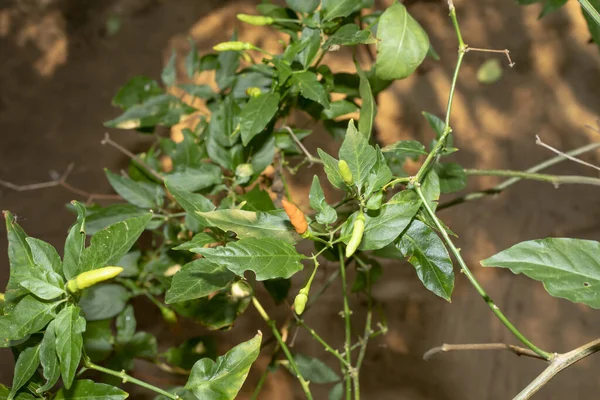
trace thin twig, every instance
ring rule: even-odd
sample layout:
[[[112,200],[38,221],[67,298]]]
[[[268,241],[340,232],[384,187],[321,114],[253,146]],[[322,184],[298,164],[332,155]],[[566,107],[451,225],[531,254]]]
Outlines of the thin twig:
[[[561,354],[556,354],[551,361],[549,366],[524,389],[512,400],[525,400],[529,399],[554,377],[555,375],[579,361],[599,351],[600,351],[600,339],[597,339],[589,343],[567,353]]]
[[[423,355],[423,359],[427,361],[437,354],[440,353],[455,351],[490,350],[507,350],[519,356],[525,356],[545,360],[545,359],[529,349],[503,343],[486,343],[484,344],[443,344],[440,346],[435,347],[429,350]]]
[[[109,134],[106,131],[104,138],[101,142],[102,145],[109,145],[113,147],[136,162],[144,168],[149,173],[157,179],[162,182],[164,178],[160,174],[144,161],[130,151],[111,139]]]
[[[467,194],[463,196],[454,199],[448,202],[440,204],[437,209],[439,211],[446,208],[490,195],[495,195],[500,193],[514,184],[523,179],[519,177],[512,177],[491,188]],[[550,167],[567,159],[564,155],[558,155],[550,159],[544,161],[526,170],[525,172],[534,173]],[[593,143],[574,149],[563,154],[567,155],[576,156],[584,153],[590,151],[600,148],[600,143]]]
[[[310,167],[314,163],[318,163],[322,164],[322,160],[311,155],[310,153],[297,137],[289,126],[283,126],[283,128],[287,130],[289,133],[291,137],[296,144],[305,155],[306,156]]]
[[[513,62],[510,56],[510,51],[507,49],[502,50],[494,49],[479,48],[467,46],[465,50],[465,52],[474,51],[478,52],[499,53],[503,53],[507,57],[509,64],[510,68],[514,67],[515,63],[516,62]]]
[[[545,143],[540,139],[539,135],[536,135],[536,144],[546,148],[559,155],[563,156],[563,157],[575,162],[595,169],[599,171],[600,171],[600,167],[594,165],[585,161],[579,159],[573,156],[567,154]]]
[[[598,178],[582,176],[556,175],[532,173],[522,171],[506,170],[467,169],[466,169],[464,170],[467,175],[484,176],[491,176],[514,177],[524,179],[534,180],[551,183],[557,188],[560,184],[583,184],[600,186],[600,179]]]
[[[105,194],[91,193],[73,186],[66,181],[73,169],[74,164],[70,163],[65,171],[60,178],[50,181],[24,185],[18,185],[4,180],[0,180],[0,185],[16,191],[21,192],[36,190],[47,188],[60,186],[71,192],[87,199],[86,202],[89,203],[94,199],[103,199],[116,200],[121,199],[121,196],[112,194]]]

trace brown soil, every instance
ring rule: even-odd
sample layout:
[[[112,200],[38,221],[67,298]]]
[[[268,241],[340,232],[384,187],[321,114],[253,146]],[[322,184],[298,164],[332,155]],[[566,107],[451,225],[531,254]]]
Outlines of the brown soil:
[[[126,0],[30,0],[0,3],[0,155],[0,178],[22,184],[47,181],[51,171],[61,172],[73,161],[76,166],[68,182],[89,192],[110,193],[101,168],[119,169],[128,161],[112,149],[101,146],[102,122],[118,114],[109,101],[120,85],[137,74],[159,77],[161,66],[174,46],[183,55],[190,35],[202,50],[228,37],[236,26],[244,37],[274,47],[277,39],[265,30],[243,28],[231,18],[238,12],[250,12],[258,1]],[[466,167],[524,169],[552,155],[535,144],[535,134],[558,149],[572,149],[599,137],[583,125],[595,123],[600,102],[600,54],[592,43],[576,1],[540,21],[538,5],[525,8],[504,0],[456,1],[466,43],[476,47],[510,49],[516,67],[505,67],[503,79],[489,87],[476,82],[476,70],[491,54],[469,53],[459,79],[452,124],[460,152],[453,158]],[[365,399],[510,399],[545,367],[542,362],[502,352],[450,353],[426,362],[420,358],[427,349],[442,343],[516,342],[492,314],[463,276],[459,276],[451,305],[424,290],[410,264],[386,264],[385,277],[375,288],[375,296],[388,319],[389,334],[373,340],[365,362],[361,382]],[[594,339],[600,315],[588,308],[548,296],[540,284],[502,270],[478,268],[478,261],[522,240],[556,236],[600,239],[600,222],[594,189],[580,186],[553,187],[547,184],[521,182],[496,198],[488,198],[443,211],[441,216],[461,238],[456,241],[488,292],[518,327],[543,349],[562,352]],[[425,26],[442,61],[427,61],[416,75],[397,83],[381,96],[377,125],[381,140],[386,143],[408,138],[429,141],[433,135],[419,112],[443,113],[456,54],[456,42],[447,15],[446,1],[411,1],[410,12]],[[73,216],[63,207],[74,195],[60,188],[21,192],[0,188],[0,208],[12,210],[28,233],[60,247]],[[596,372],[600,357],[591,357],[559,375],[537,397],[548,399],[593,399],[600,388]],[[320,307],[307,315],[307,322],[337,345],[343,335],[338,288],[326,293]],[[232,331],[218,335],[222,352],[265,327],[257,321],[255,311],[249,310]],[[302,399],[296,383],[281,370],[268,379],[262,399]],[[304,332],[297,333],[294,349],[336,363]],[[194,335],[191,330],[172,332],[145,322],[140,327],[171,341]],[[148,140],[130,133],[114,132],[113,137],[131,149],[142,149]],[[159,385],[173,384],[151,366],[140,364],[143,377]],[[12,381],[12,356],[3,349],[0,382],[8,384]],[[268,363],[266,356],[258,361],[240,398],[245,398]],[[551,171],[566,174],[593,174],[592,170],[565,162]],[[362,329],[365,304],[353,297],[355,330]],[[338,70],[351,68],[346,52],[327,55]],[[122,28],[113,36],[106,34],[106,20],[115,14],[121,17]],[[334,148],[325,133],[318,131],[309,148]],[[305,174],[295,185],[296,198],[306,198],[310,174]],[[470,189],[490,187],[496,179],[472,178]],[[5,252],[0,260],[2,282],[7,282],[8,264]],[[326,390],[314,389],[316,399],[326,399]],[[275,315],[286,315],[282,308],[271,311]],[[6,243],[3,231],[0,242]]]

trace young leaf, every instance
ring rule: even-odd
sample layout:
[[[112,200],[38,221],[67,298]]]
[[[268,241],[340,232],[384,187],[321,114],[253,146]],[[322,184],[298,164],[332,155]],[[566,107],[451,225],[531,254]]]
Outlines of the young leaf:
[[[62,274],[62,262],[55,248],[50,244],[38,239],[27,237],[26,240],[30,248],[34,263],[39,266],[50,272],[54,272],[57,274]]]
[[[184,243],[178,246],[173,248],[173,250],[185,250],[193,252],[197,252],[197,249],[202,248],[208,244],[218,243],[218,239],[212,234],[205,232],[201,232],[193,236],[191,240]]]
[[[377,49],[376,72],[377,77],[388,80],[405,78],[412,74],[424,59],[430,46],[428,36],[416,20],[410,15],[403,4],[395,3],[386,10],[380,18],[377,31]]]
[[[127,109],[135,105],[141,104],[150,98],[164,93],[160,86],[155,80],[142,76],[137,76],[128,81],[123,87],[122,86],[112,100],[112,104],[123,109]]]
[[[163,82],[166,86],[174,86],[176,82],[177,78],[176,61],[176,52],[173,48],[171,56],[168,62],[163,70],[161,74],[161,78]]]
[[[180,344],[178,347],[172,347],[167,350],[164,355],[168,363],[188,370],[191,370],[196,362],[202,358],[206,358],[215,359],[217,356],[216,344],[214,338],[210,336],[197,336],[189,339]]]
[[[414,219],[407,230],[401,237],[397,247],[415,268],[419,278],[423,283],[425,287],[437,295],[449,301],[454,287],[454,274],[451,260],[447,250],[442,241],[432,229],[420,221]]]
[[[132,305],[128,305],[117,317],[116,322],[117,333],[116,338],[116,342],[122,344],[126,343],[131,340],[136,330],[137,322],[135,317],[134,310]]]
[[[439,178],[440,188],[441,193],[450,193],[459,191],[463,189],[467,186],[467,177],[463,168],[459,164],[453,163],[436,163],[433,167]]]
[[[40,347],[40,360],[43,371],[43,375],[46,380],[45,384],[37,390],[38,393],[42,393],[51,389],[57,382],[60,376],[60,365],[56,349],[56,338],[54,326],[55,322],[51,321],[46,328]]]
[[[128,109],[120,116],[112,120],[105,122],[104,126],[111,128],[126,129],[133,129],[153,127],[157,125],[172,126],[178,123],[183,115],[192,113],[195,109],[186,104],[181,102],[177,97],[169,94],[161,94],[150,98],[141,104],[135,105]]]
[[[359,110],[358,106],[352,102],[347,100],[341,100],[335,101],[330,103],[330,109],[324,109],[321,113],[322,119],[334,119],[347,114],[353,113]]]
[[[90,246],[84,250],[77,274],[83,272],[92,270],[110,265],[115,265],[130,249],[139,237],[152,217],[152,213],[148,213],[142,216],[128,219],[112,225],[98,232],[92,236]]]
[[[388,166],[385,157],[377,145],[376,147],[377,160],[371,171],[369,171],[369,177],[365,189],[365,196],[368,196],[375,192],[379,191],[386,184],[392,179],[392,172]]]
[[[322,0],[323,16],[323,20],[324,22],[340,17],[345,17],[361,9],[363,5],[361,0]]]
[[[337,214],[334,208],[327,204],[324,194],[320,184],[318,176],[314,175],[313,180],[309,196],[310,205],[313,210],[318,211],[318,213],[315,218],[319,224],[330,224],[334,222],[337,218]]]
[[[341,379],[333,370],[324,363],[318,359],[302,355],[303,354],[295,354],[294,359],[303,378],[313,383],[321,384],[337,382]]]
[[[306,98],[317,102],[326,108],[329,108],[329,102],[327,93],[319,81],[316,74],[310,71],[305,71],[293,75],[293,81],[299,87],[301,95]]]
[[[104,207],[96,211],[88,211],[88,215],[86,217],[85,230],[87,235],[92,235],[101,230],[109,226],[126,219],[143,216],[147,214],[147,210],[128,204],[114,204]]]
[[[207,259],[203,258],[193,261],[183,266],[180,271],[174,275],[171,285],[166,294],[165,302],[168,304],[195,299],[207,296],[229,286],[236,276],[224,266],[226,265],[216,264]],[[202,252],[202,247],[196,250]]]
[[[6,344],[6,339],[14,340],[21,339],[28,335],[39,331],[47,325],[56,315],[55,309],[57,304],[50,302],[43,302],[28,294],[18,303],[10,313],[2,318],[8,320],[10,325],[9,338],[1,338],[3,344]]]
[[[208,399],[231,400],[235,398],[246,378],[253,362],[255,361],[259,354],[262,336],[259,332],[253,339],[238,345],[232,349],[223,356],[217,357],[216,361],[206,358],[200,360],[193,366],[189,379],[184,388],[191,390],[198,399]]]
[[[359,130],[367,139],[370,138],[375,118],[377,111],[377,107],[369,81],[365,74],[357,64],[357,71],[360,78],[359,90],[362,101],[358,125]]]
[[[266,93],[256,97],[252,97],[244,107],[242,110],[240,117],[240,127],[243,145],[247,146],[250,141],[258,134],[263,131],[268,124],[278,111],[280,98],[279,93]]]
[[[421,155],[426,155],[428,154],[423,144],[417,141],[413,140],[402,140],[395,143],[382,148],[381,152],[388,153],[394,153],[395,156],[400,159],[410,158],[413,159]]]
[[[260,186],[255,186],[252,190],[243,195],[239,196],[239,200],[246,202],[243,207],[244,210],[251,211],[272,211],[276,209],[268,193],[264,190],[260,189]]]
[[[339,158],[347,162],[357,187],[362,188],[367,183],[370,172],[377,161],[377,153],[375,149],[369,145],[366,136],[357,131],[353,121],[351,120],[348,126],[347,132],[339,151]]]
[[[112,353],[115,340],[112,330],[112,322],[109,318],[105,320],[86,322],[86,331],[83,333],[84,347],[86,355],[94,362],[100,362],[104,360]]]
[[[600,243],[595,241],[566,238],[548,238],[544,239],[528,241],[519,243],[491,257],[481,261],[481,265],[488,267],[495,266],[509,269],[516,274],[522,273],[531,278],[542,282],[546,290],[550,295],[585,304],[593,308],[600,308],[600,297],[599,293],[600,283]]]
[[[294,230],[287,216],[283,210],[279,210],[271,212],[255,212],[232,209],[226,210],[219,210],[208,212],[197,212],[196,214],[201,218],[204,225],[218,228],[225,231],[231,231],[237,234],[238,238],[277,238],[292,243],[297,242],[293,233]]]
[[[168,185],[177,186],[188,191],[193,192],[211,187],[222,182],[222,175],[221,170],[217,165],[213,164],[204,163],[197,167],[192,167],[186,168],[181,171],[172,173],[167,176],[165,180]]]
[[[74,201],[71,203],[76,207],[78,215],[76,222],[71,228],[66,239],[64,247],[63,264],[63,273],[66,279],[71,279],[81,271],[81,259],[84,251],[86,236],[85,227],[86,209],[81,203]]]
[[[304,68],[307,69],[311,64],[319,50],[320,45],[321,41],[321,29],[311,28],[307,26],[303,28],[301,35],[301,42],[307,42],[307,44],[302,51],[298,53],[297,58]],[[318,19],[314,22],[318,23]],[[315,13],[315,17],[317,16]]]
[[[27,348],[20,353],[15,365],[14,372],[13,385],[7,399],[10,400],[14,398],[18,390],[26,384],[36,371],[40,363],[39,353],[40,351],[40,345]]]
[[[62,310],[57,316],[54,322],[56,338],[56,349],[60,362],[60,366],[63,383],[68,390],[71,386],[78,366],[80,362],[82,352],[83,340],[82,333],[85,331],[86,325],[85,319],[80,315],[80,308],[73,305],[69,305]]]
[[[320,0],[286,0],[287,5],[293,10],[297,12],[304,13],[311,13],[317,8],[320,3]]]
[[[123,400],[127,398],[129,394],[115,387],[106,384],[98,383],[88,380],[75,380],[71,388],[67,390],[63,389],[59,390],[53,400],[100,400],[98,399],[107,400]]]
[[[334,45],[345,46],[351,46],[361,44],[372,44],[378,42],[369,30],[361,30],[359,26],[353,23],[344,25],[340,28],[332,35],[328,39],[323,45],[323,49],[327,49]]]
[[[340,174],[338,167],[338,161],[334,158],[322,150],[321,149],[317,149],[319,156],[323,162],[325,171],[327,175],[328,179],[332,185],[339,189],[345,189],[346,186]]]
[[[106,176],[113,189],[126,201],[136,206],[149,209],[154,208],[160,208],[163,203],[164,192],[162,186],[148,182],[135,181],[127,177],[121,176],[113,173],[107,169],[105,169]]]
[[[53,271],[49,271],[38,268],[31,270],[27,277],[21,280],[20,285],[41,299],[46,300],[51,300],[65,294],[64,287],[64,281],[60,275]]]
[[[36,268],[30,248],[26,241],[27,235],[23,230],[16,222],[12,214],[8,211],[4,211],[4,215],[6,223],[6,227],[8,242],[8,255],[10,266],[10,275],[5,294],[5,299],[9,305],[20,297],[26,294],[27,290],[20,286],[20,281],[28,276],[28,272]]]
[[[115,284],[104,284],[93,286],[85,290],[78,304],[82,309],[87,321],[96,321],[111,318],[119,314],[125,308],[126,304],[130,297],[128,292],[123,286]]]
[[[440,187],[440,180],[436,172],[432,168],[427,174],[421,187],[425,198],[431,209],[435,211],[437,207],[441,192]]]
[[[239,52],[235,51],[225,51],[218,54],[215,80],[218,86],[222,91],[228,88],[235,82],[236,78],[235,72],[239,66]],[[231,39],[234,42],[237,38],[237,34],[234,33]]]
[[[250,270],[256,274],[256,279],[260,281],[277,278],[289,278],[303,268],[301,262],[305,257],[297,252],[295,248],[289,243],[280,239],[268,238],[250,238],[228,243],[226,246],[220,247],[199,249],[199,251],[206,259],[219,265],[224,265],[231,271],[240,276],[243,276],[244,272]]]
[[[344,384],[345,383],[341,382],[333,386],[333,387],[330,391],[328,396],[328,400],[341,400],[343,399],[344,391]]]

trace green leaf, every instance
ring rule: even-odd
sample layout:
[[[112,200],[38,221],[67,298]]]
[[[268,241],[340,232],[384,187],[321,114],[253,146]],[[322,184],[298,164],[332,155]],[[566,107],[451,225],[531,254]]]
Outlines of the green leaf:
[[[206,85],[186,84],[179,84],[178,87],[183,90],[187,93],[194,97],[202,99],[209,100],[213,98],[217,95],[210,86]]]
[[[542,282],[546,290],[550,295],[585,304],[593,308],[600,308],[600,297],[598,289],[600,288],[600,243],[595,241],[566,238],[547,238],[545,239],[522,242],[489,258],[481,261],[481,265],[507,268],[516,274],[522,273],[531,278]]]
[[[279,93],[266,93],[256,97],[252,97],[244,107],[241,112],[240,119],[240,127],[243,145],[247,146],[250,141],[258,134],[263,131],[278,111],[280,98]]]
[[[208,188],[222,182],[222,177],[221,169],[217,165],[205,163],[198,167],[186,168],[179,172],[172,173],[166,176],[165,180],[168,185],[181,187],[179,188],[192,192]]]
[[[297,12],[302,13],[311,13],[317,8],[320,3],[320,0],[286,0],[288,7]]]
[[[54,272],[57,274],[62,274],[62,262],[55,248],[50,244],[38,239],[27,237],[26,240],[30,248],[34,263],[39,266],[50,272]]]
[[[81,261],[85,247],[86,235],[85,229],[86,209],[81,203],[74,201],[71,203],[76,207],[78,215],[76,222],[71,228],[66,239],[64,247],[63,264],[63,273],[66,279],[71,279],[81,271]]]
[[[438,163],[434,165],[434,169],[439,178],[440,189],[441,193],[450,193],[462,190],[467,186],[467,177],[465,171],[459,164],[453,163]]]
[[[236,78],[235,72],[239,66],[239,52],[233,51],[226,51],[218,53],[217,61],[216,74],[215,78],[218,86],[221,90],[227,89],[235,82]],[[233,41],[237,40],[237,34],[233,33],[231,40]]]
[[[363,239],[359,247],[360,250],[373,250],[380,249],[392,242],[405,230],[421,206],[421,202],[418,196],[412,191],[404,190],[391,198],[387,203],[383,205],[379,214],[373,217],[369,215],[365,215],[365,230],[363,235]],[[347,221],[342,232],[345,244],[349,240],[356,213]]]
[[[171,304],[173,308],[181,315],[193,319],[212,330],[218,329],[223,330],[229,329],[235,321],[237,317],[245,311],[251,300],[251,288],[241,293],[233,293],[233,289],[230,287],[212,297],[206,297],[196,300]]]
[[[317,151],[324,165],[324,169],[328,178],[328,179],[333,186],[339,189],[345,189],[347,188],[340,174],[338,167],[338,161],[334,158],[319,148]]]
[[[41,365],[43,369],[43,375],[46,380],[45,384],[37,390],[38,393],[42,393],[51,389],[57,382],[60,376],[60,365],[56,349],[56,338],[54,326],[55,322],[51,321],[46,328],[40,347],[40,353],[39,353]]]
[[[128,204],[113,204],[93,212],[88,211],[85,224],[86,234],[91,235],[109,226],[126,219],[143,216],[147,214],[147,210]]]
[[[588,28],[593,40],[597,46],[600,46],[600,25],[597,20],[589,14],[583,6],[582,8],[582,12],[586,21]],[[600,16],[598,13],[600,12],[600,0],[588,0],[592,9],[595,9],[595,18],[599,18]],[[593,12],[594,10],[588,10]]]
[[[130,249],[139,237],[152,217],[152,213],[148,213],[140,217],[131,218],[112,225],[98,232],[91,237],[91,243],[89,247],[84,250],[79,268],[77,274],[83,272],[88,271],[107,266],[115,265]]]
[[[373,127],[375,117],[377,113],[377,107],[368,78],[357,64],[357,70],[360,80],[359,90],[362,101],[358,125],[359,131],[368,138],[370,138]]]
[[[193,392],[196,397],[200,399],[221,400],[233,400],[236,396],[245,380],[252,364],[258,358],[262,336],[259,332],[253,339],[238,345],[232,349],[223,356],[217,357],[216,361],[205,358],[198,361],[194,366],[185,387]]]
[[[442,135],[445,128],[445,122],[438,117],[430,113],[426,112],[422,112],[422,114],[426,119],[429,124],[436,134],[437,139]]]
[[[248,192],[243,195],[239,196],[239,200],[246,202],[242,209],[249,211],[272,211],[276,209],[268,193],[257,185],[252,190]]]
[[[309,68],[318,52],[320,47],[321,41],[321,29],[311,28],[307,26],[303,28],[301,35],[301,42],[307,42],[306,48],[305,46],[302,51],[297,54],[297,58],[304,68],[305,69]],[[318,19],[313,18],[314,22],[318,23]]]
[[[271,212],[255,212],[232,209],[226,210],[219,210],[208,212],[196,212],[201,217],[204,225],[215,227],[225,231],[232,231],[240,238],[277,238],[291,243],[295,243],[294,231],[289,219],[283,210],[279,210]]]
[[[440,180],[436,172],[432,168],[427,174],[421,186],[422,191],[425,198],[427,202],[433,211],[435,211],[437,207],[440,196],[441,191],[440,186]]]
[[[365,196],[369,196],[373,193],[379,191],[386,184],[392,179],[392,172],[388,166],[385,157],[377,145],[376,148],[377,160],[371,171],[369,171],[369,178],[368,178],[365,190]]]
[[[317,358],[308,357],[301,354],[296,354],[294,358],[300,373],[303,377],[303,378],[312,383],[321,384],[337,382],[341,379],[333,370]]]
[[[127,109],[135,105],[141,104],[150,98],[159,95],[163,93],[163,91],[158,83],[154,80],[150,78],[142,76],[137,76],[128,81],[123,87],[122,86],[112,100],[112,104],[123,109]]]
[[[163,203],[164,191],[160,185],[154,184],[149,182],[135,181],[127,177],[114,174],[107,169],[105,169],[106,176],[113,189],[126,201],[136,206],[143,208],[160,208]]]
[[[14,398],[18,390],[26,384],[36,371],[40,363],[40,345],[27,348],[20,353],[15,365],[13,383],[12,388],[8,397],[9,400]]]
[[[329,205],[326,201],[323,190],[322,190],[318,176],[314,175],[311,187],[309,197],[310,205],[313,210],[318,211],[318,213],[315,218],[319,224],[330,224],[336,221],[337,217],[337,214],[334,208]]]
[[[214,210],[215,208],[214,204],[208,199],[202,195],[188,191],[171,183],[167,182],[166,185],[167,189],[175,199],[180,206],[187,212],[189,217],[193,219],[197,224],[202,224],[202,219],[195,213],[200,212],[205,212]]]
[[[86,324],[85,320],[80,314],[80,308],[73,305],[69,305],[62,310],[57,316],[55,320],[56,349],[60,362],[60,366],[63,383],[68,390],[71,386],[81,358],[83,342],[82,334],[86,328]]]
[[[168,94],[160,94],[146,100],[144,103],[135,105],[129,108],[120,116],[112,120],[105,122],[104,126],[111,128],[126,129],[133,129],[153,127],[157,125],[171,126],[179,123],[182,116],[192,113],[194,109],[181,101],[175,96]]]
[[[293,75],[293,80],[300,90],[301,96],[317,102],[326,108],[329,108],[329,102],[327,92],[318,80],[317,75],[310,71],[304,71]]]
[[[55,309],[58,304],[50,302],[43,302],[28,294],[18,303],[10,313],[2,318],[9,322],[10,329],[8,338],[1,338],[4,345],[8,344],[6,339],[13,340],[21,339],[28,335],[39,331],[45,327],[56,315]]]
[[[276,305],[283,303],[286,299],[289,293],[291,286],[291,279],[286,279],[279,278],[277,279],[273,279],[262,281],[265,288],[269,293],[273,299]]]
[[[334,119],[347,114],[353,113],[359,110],[358,106],[352,102],[347,100],[341,100],[335,101],[330,103],[330,108],[324,109],[321,113],[322,119]]]
[[[343,26],[327,39],[323,45],[323,49],[327,49],[334,45],[345,46],[351,46],[361,44],[372,44],[378,42],[369,30],[361,30],[359,26],[353,23],[351,23]]]
[[[357,187],[362,188],[367,184],[370,173],[377,161],[377,153],[375,149],[368,144],[367,138],[356,129],[352,119],[348,126],[347,132],[339,151],[339,158],[347,162]]]
[[[402,159],[409,158],[414,159],[420,155],[427,155],[428,153],[425,148],[423,144],[417,141],[413,140],[402,140],[392,144],[384,147],[381,151],[385,153],[393,153],[397,158]]]
[[[341,382],[333,386],[333,387],[330,391],[328,396],[328,400],[341,400],[343,399],[344,391],[344,384],[345,383]]]
[[[179,250],[186,251],[197,252],[197,249],[202,248],[208,244],[218,243],[219,241],[213,234],[205,232],[201,232],[193,236],[191,240],[181,244],[181,245],[174,247],[173,250]]]
[[[250,270],[256,274],[256,279],[260,281],[277,278],[289,278],[303,268],[301,262],[305,257],[297,252],[295,248],[289,243],[280,239],[268,238],[249,238],[247,239],[242,239],[236,242],[231,242],[222,247],[208,248],[200,249],[200,253],[207,259],[219,265],[224,265],[231,271],[240,276],[243,276],[244,272]]]
[[[171,285],[166,294],[165,302],[168,304],[195,299],[207,296],[211,294],[227,287],[231,284],[235,277],[233,273],[227,269],[225,265],[220,264],[216,264],[207,259],[204,258],[193,261],[183,266],[180,271],[174,275]],[[198,248],[197,251],[201,253],[204,248]]]
[[[377,49],[376,72],[377,77],[390,80],[395,79],[404,79],[414,72],[424,59],[430,46],[428,36],[416,20],[410,15],[403,4],[395,3],[386,10],[380,18],[377,30]]]
[[[406,232],[402,235],[397,246],[398,248],[415,268],[419,278],[423,283],[425,287],[437,295],[449,301],[454,287],[454,274],[451,260],[447,250],[442,241],[432,229],[420,221],[415,219],[410,225]]]
[[[96,321],[111,318],[117,315],[124,309],[129,298],[129,293],[123,286],[116,284],[105,284],[93,286],[85,290],[78,304],[84,312],[86,321]]]
[[[161,74],[161,78],[163,83],[167,86],[174,86],[176,82],[177,78],[176,61],[176,52],[173,48],[171,56]]]
[[[60,389],[54,398],[54,400],[123,400],[127,398],[129,394],[115,387],[106,384],[96,383],[90,380],[75,380],[70,390]]]
[[[87,322],[86,326],[86,330],[83,334],[83,343],[86,355],[94,362],[100,362],[104,360],[112,353],[115,340],[111,327],[112,323],[111,319],[104,319],[106,320],[92,321]]]
[[[132,305],[128,305],[117,317],[116,322],[117,333],[116,338],[117,343],[126,343],[131,340],[136,330],[137,322],[135,317],[134,310]]]
[[[363,5],[361,0],[322,0],[323,18],[324,22],[340,17],[345,17],[361,9]]]
[[[53,271],[49,271],[40,269],[33,269],[25,278],[21,280],[20,285],[41,299],[46,300],[51,300],[65,294],[64,285],[64,281],[60,275]]]
[[[4,211],[4,215],[6,223],[6,227],[8,242],[8,255],[10,266],[10,275],[6,290],[5,299],[9,305],[28,292],[19,285],[20,281],[26,277],[29,271],[35,270],[35,263],[32,256],[30,247],[26,241],[27,235],[23,230],[16,222],[12,214],[8,211]]]
[[[212,359],[216,358],[217,354],[216,343],[212,336],[199,336],[188,339],[178,346],[170,348],[163,354],[169,364],[177,366],[190,371],[195,363],[202,358],[208,358]]]
[[[195,41],[189,36],[188,40],[190,44],[190,50],[185,59],[185,63],[186,71],[188,78],[192,79],[194,76],[198,67],[199,61],[199,57],[196,46]]]
[[[477,78],[478,82],[485,84],[491,84],[495,83],[501,79],[503,72],[501,62],[496,58],[492,58],[494,59],[489,59],[482,64],[477,71]]]

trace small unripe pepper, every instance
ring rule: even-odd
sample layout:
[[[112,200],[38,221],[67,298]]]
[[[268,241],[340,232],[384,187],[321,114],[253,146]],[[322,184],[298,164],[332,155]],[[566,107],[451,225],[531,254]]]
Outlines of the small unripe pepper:
[[[344,160],[339,160],[338,163],[338,169],[341,176],[343,180],[348,186],[352,186],[354,183],[354,181],[352,173],[346,161]]]
[[[252,25],[259,26],[270,25],[274,23],[275,21],[272,17],[264,16],[260,16],[244,14],[237,14],[237,19],[243,22],[245,22]]]
[[[306,233],[308,229],[308,224],[305,217],[304,213],[295,205],[285,199],[282,199],[282,205],[292,224],[298,234],[302,235]]]
[[[363,235],[365,227],[365,218],[361,210],[355,221],[352,233],[351,238],[346,248],[345,255],[347,259],[352,256],[359,246],[362,240]]]
[[[67,282],[67,289],[74,294],[76,292],[92,286],[100,282],[108,280],[113,278],[120,274],[123,270],[123,267],[109,266],[81,273]]]
[[[230,41],[228,42],[223,42],[218,44],[213,47],[214,50],[219,52],[226,51],[237,51],[250,50],[254,49],[254,45],[250,43],[238,41]]]
[[[246,94],[251,97],[257,97],[261,95],[262,93],[261,89],[257,87],[250,87],[246,89]]]
[[[301,315],[304,311],[308,301],[308,294],[309,290],[308,285],[307,287],[303,288],[299,291],[299,294],[295,297],[294,302],[294,309],[296,313],[296,314]]]

